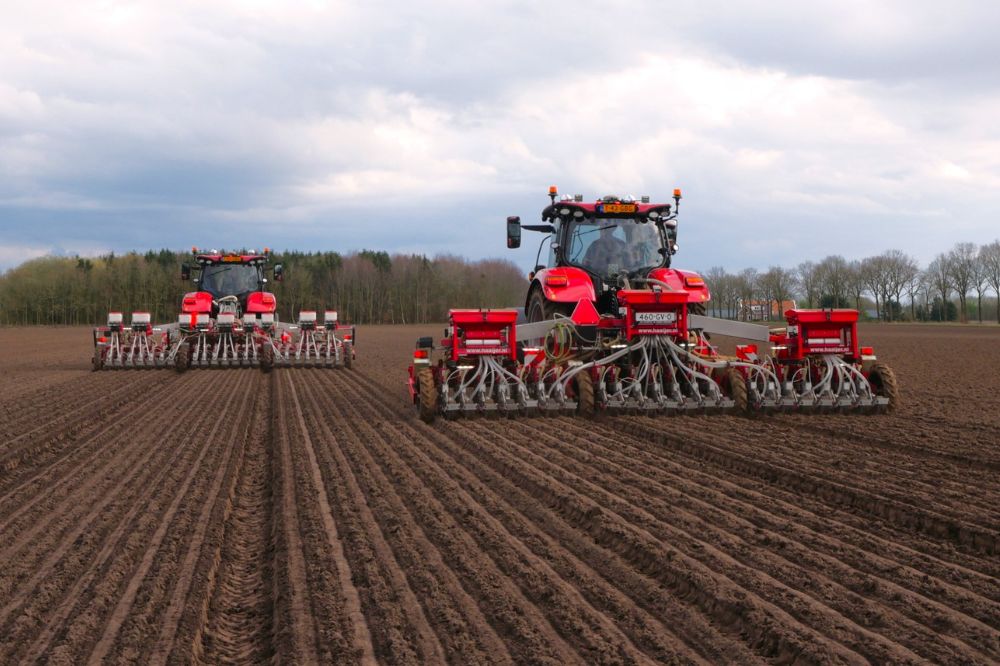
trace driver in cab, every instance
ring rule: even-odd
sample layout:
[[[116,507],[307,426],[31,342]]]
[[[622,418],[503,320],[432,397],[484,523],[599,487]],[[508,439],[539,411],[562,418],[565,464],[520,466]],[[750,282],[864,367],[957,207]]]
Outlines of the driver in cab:
[[[628,249],[626,243],[615,236],[616,226],[612,225],[601,228],[599,238],[591,244],[584,257],[584,264],[596,272],[603,274],[607,274],[610,266],[616,266],[620,267],[625,264],[628,256]]]

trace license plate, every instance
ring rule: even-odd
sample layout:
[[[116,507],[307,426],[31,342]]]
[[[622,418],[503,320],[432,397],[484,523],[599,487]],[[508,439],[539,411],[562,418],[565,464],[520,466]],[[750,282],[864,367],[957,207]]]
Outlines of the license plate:
[[[640,324],[672,324],[676,322],[676,312],[638,312],[636,315],[636,322]]]
[[[635,213],[638,207],[634,204],[604,204],[602,209],[604,213]]]

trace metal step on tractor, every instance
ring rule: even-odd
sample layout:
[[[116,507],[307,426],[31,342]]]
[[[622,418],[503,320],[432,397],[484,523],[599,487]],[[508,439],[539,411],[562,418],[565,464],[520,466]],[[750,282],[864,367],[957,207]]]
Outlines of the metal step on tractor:
[[[284,278],[282,264],[270,265],[270,251],[204,252],[192,247],[192,260],[181,266],[181,280],[193,282],[197,290],[184,294],[177,322],[154,325],[149,312],[133,312],[127,324],[122,312],[110,312],[105,326],[96,327],[93,332],[94,350],[92,362],[94,370],[114,369],[169,368],[182,372],[191,367],[258,367],[266,373],[276,366],[351,367],[355,359],[356,330],[354,326],[341,323],[336,310],[325,310],[319,322],[316,311],[301,310],[296,324],[279,322],[275,295],[266,290],[268,272],[279,282]]]
[[[522,230],[545,233],[528,289],[524,309],[527,322],[519,323],[517,309],[451,309],[449,325],[437,345],[432,337],[419,338],[409,370],[409,392],[420,417],[429,423],[439,416],[574,414],[588,417],[604,413],[674,414],[678,413],[799,411],[880,412],[895,408],[899,398],[894,372],[858,341],[857,310],[792,309],[785,312],[786,326],[777,328],[704,316],[711,293],[701,275],[670,266],[677,249],[677,229],[681,192],[675,189],[672,203],[653,203],[647,198],[608,196],[586,203],[580,195],[560,197],[552,186],[549,205],[542,210],[542,225],[522,225],[518,216],[507,217],[507,246],[520,247]],[[724,354],[711,341],[712,334],[740,339],[733,356]],[[548,262],[538,263],[547,245]]]

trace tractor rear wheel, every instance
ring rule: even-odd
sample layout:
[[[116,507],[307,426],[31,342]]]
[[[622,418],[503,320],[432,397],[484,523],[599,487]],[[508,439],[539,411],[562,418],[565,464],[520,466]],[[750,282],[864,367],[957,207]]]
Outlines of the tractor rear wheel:
[[[746,380],[742,374],[736,368],[728,368],[724,373],[723,389],[728,393],[728,397],[734,401],[734,408],[738,414],[744,415],[749,413],[749,395]]]
[[[594,387],[592,378],[588,371],[577,372],[574,378],[577,397],[577,414],[586,418],[593,418],[595,413],[595,406]]]
[[[104,356],[101,347],[95,347],[93,356],[92,361],[92,371],[98,371],[102,369],[104,364]]]
[[[893,370],[887,364],[880,362],[876,362],[872,367],[868,379],[876,395],[888,398],[889,401],[887,411],[894,411],[899,405],[898,382]]]
[[[345,341],[343,345],[344,361],[344,367],[351,370],[353,362],[353,355],[354,355],[352,342]]]
[[[418,375],[418,405],[419,415],[422,420],[427,423],[431,423],[435,420],[438,410],[438,391],[435,382],[433,371],[429,368],[423,368]]]
[[[703,316],[706,315],[707,310],[705,302],[699,302],[695,303],[688,303],[688,314],[699,315]]]
[[[557,314],[567,316],[571,316],[574,304],[552,302],[545,298],[544,294],[541,289],[536,289],[530,297],[526,316],[529,322],[532,323],[549,320],[553,319]]]
[[[274,366],[274,347],[268,342],[262,346],[260,353],[260,367],[263,373],[270,373]]]
[[[174,358],[174,365],[175,369],[178,373],[182,373],[186,371],[190,365],[189,350],[188,344],[181,344],[178,348],[177,352]]]

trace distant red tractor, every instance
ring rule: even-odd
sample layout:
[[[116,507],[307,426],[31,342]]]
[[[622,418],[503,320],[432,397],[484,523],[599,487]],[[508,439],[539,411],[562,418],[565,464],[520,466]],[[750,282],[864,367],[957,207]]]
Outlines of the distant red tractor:
[[[525,306],[526,324],[519,324],[517,310],[453,310],[444,337],[437,346],[432,338],[420,338],[409,371],[410,394],[422,420],[480,414],[521,415],[550,412],[589,415],[605,412],[676,413],[734,410],[747,413],[775,410],[881,411],[895,407],[899,391],[891,369],[858,344],[856,310],[788,310],[786,327],[772,331],[762,326],[704,316],[710,295],[703,279],[694,272],[672,269],[670,259],[677,250],[677,213],[682,193],[675,189],[672,205],[610,195],[586,204],[580,196],[558,198],[554,186],[540,225],[521,225],[518,217],[507,218],[507,246],[519,248],[522,229],[547,233],[538,254],[548,242],[549,260],[532,271]],[[750,340],[737,347],[737,356],[724,356],[709,340],[708,333]],[[769,342],[774,355],[757,352]]]
[[[316,311],[301,311],[295,326],[278,321],[276,296],[266,289],[270,251],[222,252],[214,250],[203,254],[193,247],[193,262],[182,264],[181,279],[195,283],[197,290],[184,294],[177,323],[153,326],[148,312],[133,312],[126,326],[122,312],[109,312],[107,325],[94,330],[93,369],[174,368],[181,373],[190,367],[258,367],[267,372],[277,365],[302,365],[322,367],[351,367],[354,357],[355,328],[341,324],[336,311],[327,309],[318,323]],[[283,280],[283,267],[278,263],[270,269],[276,282]]]

